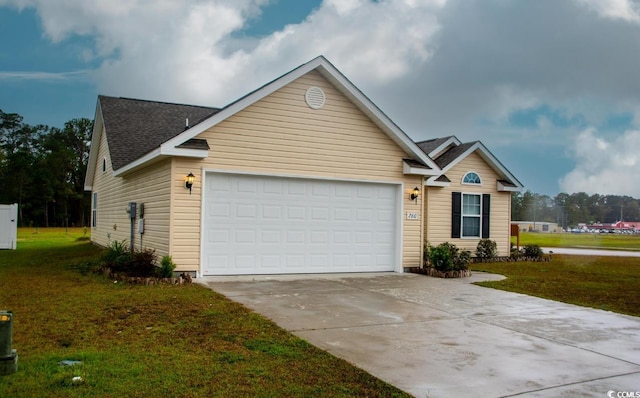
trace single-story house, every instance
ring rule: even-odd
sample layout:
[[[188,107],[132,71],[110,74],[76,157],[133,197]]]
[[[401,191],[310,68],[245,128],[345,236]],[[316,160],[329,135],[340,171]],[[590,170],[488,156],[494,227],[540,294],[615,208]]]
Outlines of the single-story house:
[[[501,256],[509,253],[511,192],[521,190],[524,186],[479,142],[463,143],[453,136],[416,143],[324,57],[319,56],[222,108],[215,108],[103,96],[98,97],[85,189],[92,192],[91,240],[105,247],[113,242],[132,239],[136,248],[155,248],[157,255],[171,255],[178,271],[204,275],[401,271],[420,264],[425,240],[434,245],[447,241],[474,252],[480,238],[496,240]]]
[[[562,231],[562,227],[559,227],[558,223],[538,221],[512,221],[512,225],[517,225],[520,231],[523,232],[531,231],[547,233],[557,233]]]

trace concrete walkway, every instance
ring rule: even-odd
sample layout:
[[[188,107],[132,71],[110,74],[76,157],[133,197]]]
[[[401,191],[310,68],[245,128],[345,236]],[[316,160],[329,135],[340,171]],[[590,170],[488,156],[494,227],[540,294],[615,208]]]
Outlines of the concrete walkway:
[[[199,282],[271,319],[284,328],[315,345],[418,397],[607,397],[608,392],[640,391],[640,318],[587,308],[471,285],[474,281],[502,279],[496,275],[477,273],[465,279],[437,279],[419,275],[390,273],[386,274],[354,274],[299,276],[232,277],[198,278]]]

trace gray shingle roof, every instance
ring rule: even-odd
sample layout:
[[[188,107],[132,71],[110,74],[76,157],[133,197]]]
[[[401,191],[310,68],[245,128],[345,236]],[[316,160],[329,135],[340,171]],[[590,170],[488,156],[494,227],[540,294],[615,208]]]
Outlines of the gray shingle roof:
[[[185,122],[187,118],[191,127],[220,111],[216,108],[148,101],[134,99],[99,96],[99,102],[105,127],[113,169],[116,170],[136,160],[157,148],[163,143],[181,133],[185,130]],[[201,143],[191,143],[199,148],[205,148]]]
[[[452,137],[450,136],[448,137],[436,138],[415,143],[428,155],[434,150],[437,148],[449,139]]]
[[[210,148],[206,140],[207,139],[198,139],[192,138],[194,139],[190,139],[183,143],[177,146],[179,148],[190,149],[209,150]]]
[[[444,168],[448,165],[453,162],[459,157],[468,149],[476,143],[474,141],[469,143],[464,143],[458,146],[452,148],[445,152],[440,156],[438,158],[434,159],[440,168]]]
[[[411,167],[415,168],[419,168],[427,170],[431,170],[432,169],[428,166],[419,161],[412,159],[404,158],[406,159],[403,159],[404,162]]]

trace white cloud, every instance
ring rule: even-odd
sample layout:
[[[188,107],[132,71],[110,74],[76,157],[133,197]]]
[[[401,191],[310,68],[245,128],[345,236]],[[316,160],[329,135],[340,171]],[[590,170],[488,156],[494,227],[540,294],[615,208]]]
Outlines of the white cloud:
[[[0,5],[36,8],[46,37],[60,45],[79,35],[85,37],[77,57],[97,66],[93,74],[101,94],[216,106],[220,107],[322,53],[415,140],[455,134],[464,140],[480,139],[490,147],[529,148],[536,146],[553,147],[558,154],[587,126],[598,126],[600,135],[611,141],[624,132],[606,125],[611,115],[633,114],[632,129],[640,128],[640,40],[640,13],[638,0],[509,1],[491,0],[325,0],[304,19],[261,37],[246,37],[245,29],[271,0],[0,0]],[[543,107],[550,110],[548,115],[536,115],[530,126],[519,125],[512,120],[514,113]],[[546,170],[556,181],[560,174],[554,170]],[[557,119],[569,120],[563,126]]]
[[[246,40],[250,47],[239,45],[233,34],[240,31],[249,19],[258,15],[266,0],[217,1],[193,0],[178,2],[169,0],[3,0],[20,8],[35,7],[42,20],[44,33],[55,43],[77,35],[87,35],[95,40],[93,48],[83,50],[78,58],[101,61],[96,73],[100,92],[107,94],[172,101],[199,103],[221,106],[294,67],[321,54],[326,56],[349,76],[356,76],[361,83],[384,84],[405,76],[412,67],[427,60],[432,53],[431,40],[439,28],[434,12],[446,4],[446,0],[326,0],[302,23],[289,25],[257,42],[252,38]]]
[[[273,63],[298,64],[321,54],[326,56],[348,76],[357,78],[360,83],[384,84],[407,75],[412,68],[428,60],[432,53],[433,38],[439,29],[438,21],[433,12],[441,2],[429,1],[415,2],[395,0],[372,2],[368,0],[353,0],[347,1],[327,0],[301,24],[287,26],[282,32],[276,33],[262,40],[251,56],[261,61],[268,60]]]
[[[602,16],[607,18],[616,19],[620,19],[631,22],[640,22],[640,4],[638,4],[636,0],[576,0],[580,3],[592,9]]]
[[[577,192],[629,195],[640,198],[640,151],[640,134],[639,130],[626,131],[623,135],[607,140],[599,136],[597,131],[593,129],[587,129],[578,135],[573,142],[571,153],[576,162],[575,168],[560,180],[560,186],[563,191],[572,193]]]

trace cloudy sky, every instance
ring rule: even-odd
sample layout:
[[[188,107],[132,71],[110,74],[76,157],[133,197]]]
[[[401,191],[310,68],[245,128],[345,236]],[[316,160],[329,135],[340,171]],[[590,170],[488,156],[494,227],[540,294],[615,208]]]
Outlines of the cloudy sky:
[[[25,116],[25,123],[61,126],[68,120],[79,117],[93,118],[97,94],[213,106],[222,106],[318,55],[324,55],[415,141],[456,134],[462,141],[481,140],[531,191],[553,196],[562,191],[640,196],[640,0],[230,0],[0,0],[0,110]]]

